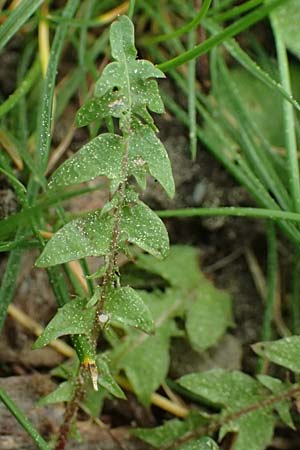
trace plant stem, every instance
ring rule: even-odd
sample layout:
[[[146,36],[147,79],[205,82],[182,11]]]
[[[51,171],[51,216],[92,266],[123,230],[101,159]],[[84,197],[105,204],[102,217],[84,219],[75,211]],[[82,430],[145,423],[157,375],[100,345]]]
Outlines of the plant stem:
[[[300,280],[299,276],[300,270],[300,252],[297,246],[294,251],[294,255],[292,271],[292,286],[291,301],[292,305],[291,308],[292,324],[293,334],[300,334]]]
[[[249,217],[256,218],[269,219],[277,221],[286,220],[300,222],[300,214],[292,212],[259,208],[245,207],[228,207],[206,208],[188,208],[169,210],[155,211],[161,218],[181,217],[179,218],[190,217],[224,216]]]
[[[105,273],[103,279],[102,287],[96,315],[95,325],[93,334],[96,340],[95,345],[97,341],[99,332],[99,327],[98,320],[99,316],[103,311],[106,297],[107,297],[109,287],[112,285],[114,277],[115,277],[116,261],[118,253],[118,244],[120,232],[121,219],[122,213],[122,209],[124,204],[125,196],[125,192],[127,183],[128,173],[128,155],[129,151],[128,142],[128,133],[125,143],[125,151],[122,163],[122,181],[118,189],[117,194],[119,196],[118,203],[115,213],[115,219],[110,247],[110,252],[109,254],[107,268]]]
[[[75,420],[79,406],[79,403],[82,399],[84,394],[83,387],[83,376],[86,369],[81,366],[79,374],[77,378],[77,382],[74,394],[72,400],[68,402],[65,412],[63,422],[60,428],[58,439],[54,450],[64,450],[67,443],[68,437],[72,423]]]
[[[277,291],[277,283],[278,265],[277,250],[276,233],[275,228],[273,223],[268,222],[267,227],[267,244],[268,248],[267,265],[267,295],[265,308],[262,326],[261,337],[261,341],[267,341],[271,339],[272,335],[272,322]],[[265,360],[260,358],[258,362],[258,372],[261,372],[263,368],[263,361]]]
[[[245,407],[237,411],[230,413],[215,421],[205,426],[202,426],[195,430],[178,439],[175,443],[162,447],[161,450],[174,450],[178,448],[183,444],[195,438],[205,435],[209,435],[217,431],[218,429],[226,424],[234,421],[245,415],[258,410],[270,407],[275,404],[284,401],[282,400],[290,399],[299,395],[300,391],[300,387],[298,385],[294,386],[286,391],[279,394],[270,396],[264,400],[260,402],[255,403]]]

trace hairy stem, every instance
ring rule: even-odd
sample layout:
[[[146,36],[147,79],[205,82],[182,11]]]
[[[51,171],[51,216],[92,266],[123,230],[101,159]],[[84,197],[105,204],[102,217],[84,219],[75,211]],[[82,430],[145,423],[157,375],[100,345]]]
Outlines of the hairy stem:
[[[171,444],[163,447],[159,450],[174,450],[180,446],[184,443],[201,436],[208,435],[216,432],[219,428],[228,423],[237,420],[241,417],[252,412],[265,408],[269,407],[284,400],[293,398],[300,394],[300,387],[297,385],[279,394],[270,396],[264,400],[245,407],[237,411],[230,413],[223,417],[216,420],[205,426],[201,426],[193,431],[188,433]]]
[[[124,204],[125,194],[128,178],[128,141],[126,138],[125,145],[125,151],[122,163],[122,181],[117,191],[118,199],[118,204],[115,211],[115,218],[110,247],[110,252],[109,252],[107,268],[103,278],[102,287],[99,301],[96,316],[93,335],[95,340],[95,347],[97,342],[99,334],[99,317],[103,311],[109,288],[113,283],[117,266],[118,246],[122,213],[122,209]]]
[[[64,450],[67,443],[69,433],[73,422],[75,421],[80,401],[82,401],[84,394],[83,384],[85,368],[81,368],[77,381],[74,394],[72,400],[68,402],[64,415],[63,423],[60,428],[57,442],[54,450]]]

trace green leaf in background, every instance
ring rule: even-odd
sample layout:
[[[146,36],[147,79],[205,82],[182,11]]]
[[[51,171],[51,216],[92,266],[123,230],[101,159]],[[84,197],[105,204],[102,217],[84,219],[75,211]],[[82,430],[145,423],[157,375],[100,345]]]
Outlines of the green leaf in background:
[[[149,405],[151,395],[160,385],[164,381],[168,371],[169,365],[169,343],[171,330],[169,324],[158,328],[154,336],[141,335],[139,339],[136,334],[134,343],[131,349],[125,356],[120,363],[136,394],[143,405]]]
[[[187,303],[186,318],[186,328],[189,340],[193,348],[199,351],[203,351],[215,345],[224,334],[228,326],[232,325],[231,299],[229,294],[216,288],[207,280],[203,281],[201,284],[201,289],[195,293],[195,299]]]
[[[288,384],[284,383],[280,380],[267,375],[258,375],[257,377],[260,382],[268,389],[274,394],[280,394],[288,390],[290,386]],[[288,426],[293,429],[295,428],[292,417],[290,411],[291,403],[288,399],[282,401],[275,404],[274,407],[278,413],[282,421]]]
[[[138,267],[156,274],[168,281],[171,286],[190,289],[198,286],[200,281],[204,279],[204,277],[200,270],[199,259],[199,250],[193,247],[176,245],[171,247],[167,257],[164,260],[158,261],[150,256],[146,255],[140,255],[136,263]]]
[[[36,267],[47,267],[90,256],[95,256],[106,255],[109,251],[113,227],[113,217],[108,214],[102,216],[100,210],[86,215],[85,217],[70,222],[61,228],[50,240],[46,245],[42,253],[36,262]]]
[[[55,403],[62,402],[67,402],[71,400],[74,394],[75,388],[75,383],[72,381],[65,381],[60,384],[55,390],[40,400],[39,399],[38,406],[43,406]]]
[[[272,13],[277,19],[279,28],[281,32],[283,40],[286,46],[295,56],[300,57],[300,29],[299,25],[300,21],[300,17],[299,0],[286,0],[284,4],[275,9]]]
[[[109,314],[110,320],[124,326],[129,326],[137,328],[147,333],[150,333],[154,331],[154,323],[150,311],[142,299],[136,291],[128,286],[126,287],[116,288],[111,290],[108,295],[105,302],[104,311]]]
[[[124,149],[122,137],[109,133],[105,133],[95,138],[81,148],[75,155],[64,162],[54,173],[49,183],[49,189],[55,189],[92,180],[98,176],[103,175],[116,182],[120,181],[122,169],[122,160]]]
[[[166,422],[162,425],[158,427],[149,429],[150,428],[142,428],[133,430],[133,434],[142,440],[154,447],[157,448],[171,444],[175,440],[182,436],[182,435],[188,431],[187,426],[185,422],[178,419],[173,419]]]
[[[227,416],[246,408],[265,399],[266,395],[259,382],[244,373],[236,371],[228,371],[220,369],[215,369],[207,372],[190,374],[182,377],[179,381],[180,385],[202,397],[208,401],[213,402],[217,405],[222,406],[222,416],[225,421]],[[221,437],[231,431],[239,432],[237,438],[231,450],[264,450],[272,438],[275,421],[270,407],[262,409],[258,409],[241,415],[221,427]]]
[[[204,351],[217,343],[219,339],[223,336],[228,326],[232,325],[232,303],[230,295],[224,291],[218,289],[207,279],[204,276],[200,270],[199,261],[199,253],[197,249],[186,246],[172,246],[168,255],[163,261],[157,261],[147,255],[140,255],[136,263],[138,267],[148,270],[162,277],[171,284],[172,288],[181,290],[181,294],[185,301],[184,306],[186,313],[186,328],[189,340],[194,349],[200,351]]]
[[[105,360],[103,355],[98,355],[96,358],[96,362],[99,373],[98,382],[99,386],[103,387],[105,390],[114,396],[121,399],[126,399],[126,396],[123,391],[120,387],[116,382],[111,373],[108,365],[106,361]]]
[[[279,365],[287,368],[296,373],[300,372],[300,336],[291,336],[276,341],[255,343],[252,347],[255,353]]]
[[[247,109],[248,114],[262,134],[273,146],[280,147],[285,147],[284,135],[282,132],[283,122],[282,97],[280,93],[263,84],[259,79],[253,78],[252,74],[241,68],[231,68],[230,75],[232,81],[236,87],[240,99]],[[217,83],[215,93],[222,106],[226,114],[230,113],[232,115],[231,120],[234,128],[239,128],[239,121],[242,120],[239,116],[235,108],[228,99],[229,94],[227,84]],[[295,98],[299,101],[300,91],[299,86],[300,72],[299,65],[295,64],[291,64],[290,68],[293,88]],[[274,64],[274,77],[276,77],[276,67]],[[274,122],[279,125],[274,128]]]
[[[178,447],[178,450],[219,450],[219,447],[215,441],[208,437],[202,437],[200,438],[194,439]]]
[[[175,188],[170,161],[166,149],[149,126],[143,124],[138,124],[134,127],[129,139],[129,172],[134,171],[136,167],[146,163],[150,173],[162,186],[171,198],[174,196]]]
[[[85,334],[90,337],[95,318],[95,308],[86,308],[86,301],[83,299],[77,299],[71,301],[58,310],[56,314],[46,327],[41,336],[37,340],[32,348],[40,348],[48,344],[59,337],[64,335],[75,334]]]
[[[128,206],[123,208],[121,224],[121,241],[126,241],[135,244],[145,251],[158,258],[164,258],[167,254],[169,250],[169,241],[168,234],[164,225],[160,218],[147,206],[143,202],[139,202],[132,206]]]
[[[165,446],[169,446],[174,441],[178,439],[188,432],[193,430],[198,427],[207,423],[207,419],[199,414],[195,413],[191,413],[185,420],[173,419],[167,421],[162,425],[151,429],[147,428],[141,428],[133,430],[133,434],[142,440],[156,448],[160,448]]]

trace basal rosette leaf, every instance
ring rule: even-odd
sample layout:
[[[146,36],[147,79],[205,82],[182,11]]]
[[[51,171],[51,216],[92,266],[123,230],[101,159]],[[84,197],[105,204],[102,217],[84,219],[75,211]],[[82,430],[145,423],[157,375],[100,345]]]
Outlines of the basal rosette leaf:
[[[136,167],[142,164],[146,164],[150,173],[162,186],[171,198],[174,196],[175,188],[171,165],[168,156],[167,151],[150,126],[136,123],[128,139],[129,141],[129,172],[134,171]]]
[[[160,385],[164,381],[168,371],[170,359],[169,354],[169,344],[171,329],[169,324],[166,324],[158,329],[154,336],[148,336],[144,339],[137,340],[121,362],[121,368],[123,368],[140,401],[145,405],[149,405],[151,395]]]
[[[86,308],[86,301],[83,299],[78,299],[69,302],[59,309],[53,318],[46,327],[40,337],[36,341],[33,348],[40,348],[48,344],[61,336],[66,335],[84,334],[90,337],[95,318],[95,308]]]
[[[122,169],[122,159],[124,151],[123,137],[109,133],[105,133],[95,138],[81,148],[75,155],[64,162],[53,174],[49,183],[49,188],[54,189],[76,184],[92,180],[98,176],[102,175],[116,182],[120,181]]]
[[[224,335],[226,330],[232,323],[231,298],[229,294],[216,288],[207,280],[203,280],[201,284],[201,289],[195,293],[195,298],[187,303],[186,314],[186,328],[189,340],[193,348],[199,351],[204,351],[216,344],[220,338]]]
[[[225,418],[234,413],[247,408],[254,404],[260,403],[267,398],[267,394],[256,380],[241,372],[217,369],[206,372],[190,374],[184,376],[179,380],[179,384],[194,393],[219,406],[222,406],[222,416]],[[270,442],[272,438],[275,423],[275,419],[272,412],[272,407],[266,407],[263,409],[257,409],[241,415],[222,426],[220,433],[221,438],[227,433],[232,431],[237,432],[237,438],[233,445],[232,450],[264,450]]]
[[[282,380],[266,375],[258,375],[257,377],[260,382],[275,395],[285,393],[290,387],[290,385],[281,381]],[[295,428],[291,414],[290,410],[291,406],[291,402],[288,398],[287,400],[282,400],[281,402],[277,402],[274,407],[278,413],[281,419],[285,424],[295,430]]]
[[[201,426],[208,424],[208,419],[200,414],[194,411],[192,411],[185,420],[172,419],[167,421],[162,425],[154,428],[140,428],[133,430],[133,434],[142,440],[154,447],[159,449],[166,446],[169,446],[175,441],[182,437],[189,432],[190,432]],[[211,450],[215,449],[212,446]],[[198,447],[195,449],[198,450]]]

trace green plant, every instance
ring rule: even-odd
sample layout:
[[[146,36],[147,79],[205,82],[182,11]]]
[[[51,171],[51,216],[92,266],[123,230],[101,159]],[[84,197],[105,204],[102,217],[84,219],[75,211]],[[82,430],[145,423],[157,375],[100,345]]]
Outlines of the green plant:
[[[115,61],[106,66],[95,87],[95,96],[78,111],[77,122],[80,127],[98,119],[105,120],[110,132],[101,134],[87,144],[52,175],[49,186],[52,190],[87,181],[104,174],[110,181],[111,200],[100,210],[66,224],[48,242],[37,262],[37,267],[49,267],[89,256],[104,256],[105,263],[96,277],[102,276],[102,282],[90,298],[79,298],[68,303],[60,309],[35,344],[36,348],[44,346],[61,335],[86,335],[85,345],[79,339],[76,347],[80,363],[80,373],[89,368],[94,388],[98,390],[98,378],[95,358],[99,334],[105,325],[108,329],[111,323],[124,327],[132,326],[149,333],[153,332],[153,324],[150,313],[137,293],[130,287],[120,287],[117,258],[120,251],[130,254],[130,244],[136,244],[142,249],[159,258],[165,257],[169,247],[168,236],[163,224],[156,214],[141,201],[131,177],[135,179],[141,189],[146,188],[146,177],[148,173],[155,177],[171,197],[174,193],[174,182],[166,151],[156,135],[157,130],[148,110],[161,114],[164,110],[154,78],[163,77],[163,73],[148,61],[135,59],[137,54],[134,44],[134,32],[132,22],[124,15],[111,26],[110,39],[113,57]],[[82,388],[75,379],[67,390],[63,388],[63,398],[70,397],[68,420],[72,420],[76,409],[74,405],[80,397]],[[97,359],[99,374],[109,370],[104,361]],[[122,396],[109,373],[112,393]],[[59,440],[58,449],[68,430],[64,423]],[[118,126],[121,134],[113,132]]]
[[[79,406],[97,420],[105,397],[111,395],[124,400],[128,381],[140,402],[148,408],[156,390],[165,383],[198,406],[191,411],[171,403],[169,411],[183,419],[169,419],[154,429],[136,429],[134,434],[156,448],[190,450],[218,449],[217,440],[231,434],[233,450],[264,450],[271,441],[275,424],[279,419],[292,429],[291,401],[299,396],[299,384],[295,381],[300,370],[298,335],[275,341],[272,326],[278,279],[277,225],[294,246],[299,244],[299,171],[297,157],[299,95],[292,89],[289,78],[294,65],[288,63],[286,51],[300,52],[289,26],[291,8],[295,17],[298,13],[297,0],[249,0],[236,7],[234,0],[205,1],[195,15],[192,3],[143,1],[130,2],[128,15],[140,14],[143,33],[137,44],[161,65],[155,66],[145,60],[137,60],[132,22],[123,15],[112,25],[110,34],[113,62],[107,65],[98,80],[97,55],[106,54],[107,30],[97,40],[87,30],[103,22],[97,17],[115,4],[109,0],[98,6],[94,0],[69,0],[64,8],[43,17],[32,16],[42,2],[23,1],[9,16],[0,30],[1,49],[29,19],[32,30],[46,19],[55,29],[45,81],[37,86],[42,64],[35,56],[35,43],[29,39],[21,59],[16,90],[0,107],[1,130],[0,140],[10,156],[0,153],[0,168],[18,197],[22,210],[0,222],[1,251],[11,251],[0,290],[0,328],[14,292],[22,251],[35,246],[42,251],[36,265],[47,269],[59,309],[35,344],[38,349],[67,334],[78,356],[52,372],[63,381],[56,390],[41,400],[40,405],[64,401],[68,405],[55,449],[63,449]],[[259,358],[259,372],[267,360],[280,365],[293,373],[289,382],[265,375],[249,376],[242,372],[219,369],[185,375],[176,383],[168,379],[171,338],[185,338],[194,351],[203,354],[216,345],[232,325],[232,300],[229,294],[216,288],[199,270],[197,249],[185,246],[169,246],[168,235],[159,217],[198,217],[219,215],[267,218],[267,293],[261,335],[262,342],[253,347]],[[191,208],[161,211],[157,215],[140,200],[139,193],[145,189],[148,174],[158,181],[171,198],[175,192],[169,160],[150,113],[162,113],[164,109],[155,79],[165,77],[161,70],[168,71],[174,87],[188,97],[187,106],[175,101],[168,90],[162,90],[165,103],[178,119],[189,128],[191,154],[195,159],[198,139],[252,195],[260,208]],[[91,139],[84,147],[55,171],[48,186],[46,176],[53,123],[57,121],[80,84],[83,96],[88,96],[87,72],[96,83],[94,96],[77,112],[76,126],[88,126]],[[100,182],[96,187],[68,188],[103,175],[109,180],[109,200],[102,208],[70,221],[62,206],[64,200],[103,188]],[[234,37],[270,15],[278,52],[278,68],[255,39],[251,39],[251,57],[240,46]],[[68,41],[78,56],[78,65],[56,90],[56,107],[53,111],[56,76],[60,54]],[[0,398],[41,449],[49,447],[1,387]],[[295,249],[290,329],[299,334],[299,252]],[[196,80],[196,58],[209,52],[212,87],[210,95],[203,95]],[[260,118],[280,109],[283,103],[285,110],[276,119],[283,125],[276,130]],[[68,263],[77,258],[85,276],[84,287],[78,282]],[[86,256],[101,256],[104,260],[95,274],[89,274]],[[51,221],[56,232],[49,242],[43,239],[40,232]],[[223,45],[231,56],[243,69],[229,66],[218,45]],[[135,261],[135,268],[127,264],[124,271],[117,260],[120,253]],[[252,98],[262,99],[262,117],[249,107]],[[198,25],[210,36],[196,46]],[[183,18],[185,25],[174,30],[168,19],[170,11],[174,23]],[[273,150],[286,145],[288,165],[283,156]],[[11,159],[24,169],[21,176],[12,169]],[[28,147],[36,137],[36,150],[34,158]],[[188,63],[188,77],[176,68]],[[146,28],[164,33],[145,37]],[[40,106],[35,108],[38,89],[42,94]],[[280,128],[287,130],[285,140]],[[67,33],[70,27],[79,33]],[[47,212],[51,204],[56,212]],[[32,118],[27,112],[33,108]]]

